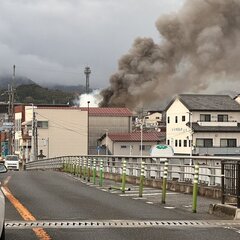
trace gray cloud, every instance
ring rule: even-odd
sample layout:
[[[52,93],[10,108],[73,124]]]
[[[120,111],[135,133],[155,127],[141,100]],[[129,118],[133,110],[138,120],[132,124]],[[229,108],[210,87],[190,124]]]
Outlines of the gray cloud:
[[[2,60],[0,66],[0,75],[10,73],[13,64],[16,64],[16,73],[20,75],[26,76],[37,82],[46,83],[52,82],[53,83],[59,82],[69,84],[84,84],[84,79],[83,70],[85,65],[90,65],[92,69],[91,81],[92,87],[103,87],[108,84],[109,76],[117,69],[117,61],[124,51],[125,53],[129,48],[133,39],[138,36],[150,36],[157,40],[158,36],[154,26],[155,19],[161,14],[178,9],[182,1],[176,0],[152,0],[150,4],[148,0],[124,0],[120,1],[116,0],[0,0],[0,52]]]

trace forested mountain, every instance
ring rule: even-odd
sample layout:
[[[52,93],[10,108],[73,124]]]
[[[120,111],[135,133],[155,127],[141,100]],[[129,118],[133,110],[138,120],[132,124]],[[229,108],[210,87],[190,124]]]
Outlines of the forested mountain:
[[[75,94],[71,93],[67,93],[59,90],[49,90],[48,88],[44,88],[36,84],[30,84],[26,85],[21,85],[17,87],[16,86],[15,98],[15,102],[24,103],[45,104],[69,104],[71,105],[73,101],[76,97]],[[8,100],[8,94],[6,90],[1,90],[0,92],[1,96],[0,97],[0,101],[5,102],[9,101]]]
[[[15,95],[15,101],[21,103],[49,104],[72,104],[74,99],[76,99],[80,94],[85,92],[85,87],[81,85],[75,86],[55,85],[51,85],[44,87],[40,86],[30,79],[23,77],[16,77],[14,84],[16,90]],[[8,102],[8,86],[13,84],[13,80],[11,76],[0,76],[0,102]]]

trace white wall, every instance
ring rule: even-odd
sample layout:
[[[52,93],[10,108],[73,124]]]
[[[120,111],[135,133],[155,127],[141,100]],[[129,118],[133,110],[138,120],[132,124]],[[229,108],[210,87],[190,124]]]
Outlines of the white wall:
[[[187,124],[185,123],[192,121],[192,117],[194,120],[194,114],[193,116],[189,114],[189,110],[177,99],[176,99],[167,111],[166,116],[166,142],[167,144],[169,139],[169,144],[173,149],[175,154],[190,154],[191,148],[189,145],[189,140],[191,140],[191,129],[185,125]],[[187,147],[183,147],[183,142],[185,140],[187,140]],[[178,143],[177,148],[175,145],[175,139],[176,141],[177,139]],[[180,148],[179,145],[179,140],[181,140],[181,144],[182,146]],[[182,116],[185,116],[185,121],[182,121]],[[177,115],[177,123],[175,122],[175,118]],[[168,116],[170,119],[170,123],[168,123]]]
[[[39,121],[48,121],[48,128],[44,129],[38,128],[38,155],[40,150],[43,150],[43,154],[50,157],[62,156],[71,155],[83,155],[87,154],[87,136],[88,132],[87,119],[87,111],[82,111],[78,109],[74,109],[48,108],[34,108],[36,115],[36,119]],[[28,107],[26,110],[26,121],[32,121],[32,108]]]

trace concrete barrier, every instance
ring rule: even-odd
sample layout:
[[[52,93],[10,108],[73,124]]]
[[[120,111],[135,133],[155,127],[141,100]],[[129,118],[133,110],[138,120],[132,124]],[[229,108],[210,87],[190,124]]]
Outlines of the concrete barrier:
[[[239,210],[236,206],[228,204],[210,204],[208,212],[211,214],[216,215],[222,217],[223,215],[227,215],[228,216],[232,219],[236,220],[240,220],[240,208]]]

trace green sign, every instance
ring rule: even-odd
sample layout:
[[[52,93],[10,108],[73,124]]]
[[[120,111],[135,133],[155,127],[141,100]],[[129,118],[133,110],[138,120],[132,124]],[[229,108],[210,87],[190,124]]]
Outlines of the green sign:
[[[159,145],[158,144],[157,149],[167,149],[168,146],[163,145]]]

